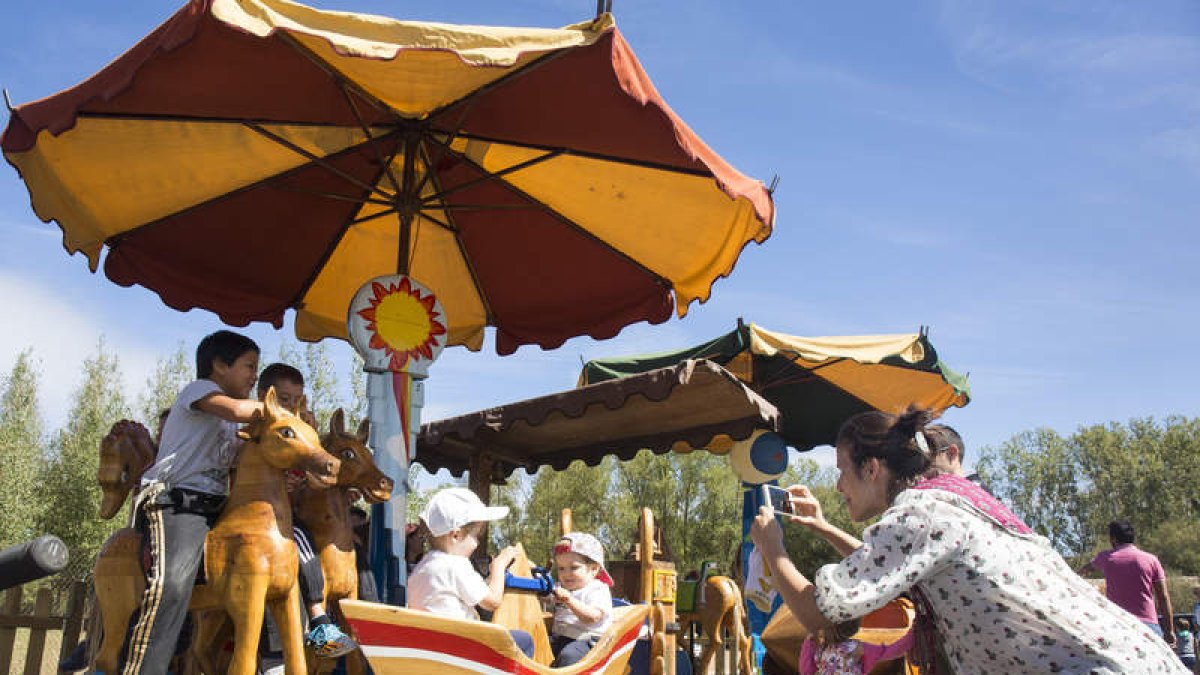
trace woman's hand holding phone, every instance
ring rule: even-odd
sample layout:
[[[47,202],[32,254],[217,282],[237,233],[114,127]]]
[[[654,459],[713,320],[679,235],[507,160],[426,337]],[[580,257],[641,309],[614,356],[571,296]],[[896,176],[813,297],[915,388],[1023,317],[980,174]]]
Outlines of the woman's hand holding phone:
[[[799,523],[807,527],[816,528],[825,524],[822,508],[819,501],[806,485],[794,485],[786,488],[791,497],[792,513],[788,515],[789,521]]]

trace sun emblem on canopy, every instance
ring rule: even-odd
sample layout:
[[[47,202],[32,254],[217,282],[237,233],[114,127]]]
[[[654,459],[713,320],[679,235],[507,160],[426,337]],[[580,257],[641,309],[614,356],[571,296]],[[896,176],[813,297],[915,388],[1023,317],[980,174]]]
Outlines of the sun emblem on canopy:
[[[390,368],[395,371],[403,370],[408,361],[431,360],[436,357],[435,352],[447,331],[442,314],[438,310],[436,298],[432,293],[425,293],[406,277],[397,282],[387,283],[371,282],[371,296],[367,298],[370,306],[356,312],[366,323],[370,336],[369,346],[373,349],[383,349],[388,356]]]

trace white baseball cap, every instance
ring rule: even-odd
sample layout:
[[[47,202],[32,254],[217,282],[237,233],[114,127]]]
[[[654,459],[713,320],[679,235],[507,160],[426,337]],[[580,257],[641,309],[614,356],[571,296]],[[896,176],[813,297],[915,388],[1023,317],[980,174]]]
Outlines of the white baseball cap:
[[[442,536],[473,522],[498,520],[508,516],[509,508],[504,506],[492,507],[486,506],[475,493],[465,488],[449,488],[440,491],[433,496],[423,510],[420,516],[433,536]]]
[[[613,586],[614,582],[604,566],[604,555],[603,548],[599,541],[592,535],[580,532],[565,533],[554,548],[554,554],[575,553],[590,561],[599,565],[599,571],[596,578],[608,586]]]

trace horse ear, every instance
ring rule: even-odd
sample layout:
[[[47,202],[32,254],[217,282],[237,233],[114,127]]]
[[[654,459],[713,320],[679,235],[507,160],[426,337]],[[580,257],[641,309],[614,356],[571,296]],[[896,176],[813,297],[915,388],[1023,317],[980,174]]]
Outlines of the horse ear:
[[[370,430],[370,420],[367,418],[363,418],[360,423],[357,430],[357,439],[364,444],[367,444],[369,440]]]
[[[344,413],[342,408],[338,408],[332,415],[329,422],[329,427],[330,433],[337,435],[343,434],[345,426],[344,419]]]
[[[274,386],[270,386],[263,398],[264,408],[264,417],[272,419],[280,417],[284,411],[279,405]]]
[[[297,402],[296,411],[296,415],[302,419],[306,419],[310,413],[308,406],[307,396],[302,393]]]

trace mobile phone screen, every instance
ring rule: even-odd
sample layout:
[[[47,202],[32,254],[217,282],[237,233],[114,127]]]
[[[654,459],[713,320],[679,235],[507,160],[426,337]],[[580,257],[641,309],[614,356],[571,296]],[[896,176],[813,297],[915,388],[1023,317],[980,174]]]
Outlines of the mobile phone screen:
[[[764,504],[769,504],[771,509],[777,513],[786,514],[793,513],[790,501],[790,494],[785,490],[776,486],[762,485],[763,492]]]

